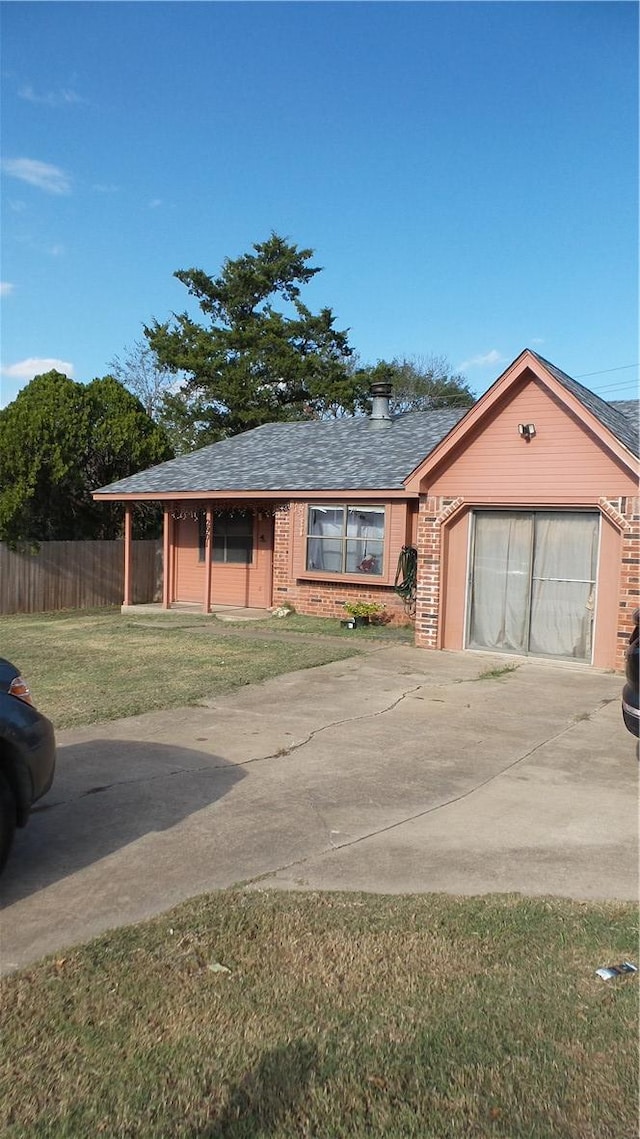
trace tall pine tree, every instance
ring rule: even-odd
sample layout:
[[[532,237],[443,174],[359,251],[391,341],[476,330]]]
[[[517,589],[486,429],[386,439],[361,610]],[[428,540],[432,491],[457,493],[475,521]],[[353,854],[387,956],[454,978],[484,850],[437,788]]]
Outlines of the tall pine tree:
[[[335,329],[333,311],[327,307],[314,314],[301,299],[302,289],[322,270],[309,264],[313,250],[300,249],[273,232],[267,241],[253,245],[253,251],[233,260],[225,259],[220,275],[214,279],[198,268],[174,273],[198,302],[207,324],[197,323],[185,312],[161,324],[155,320],[143,331],[161,366],[187,374],[186,389],[198,413],[202,442],[235,434],[266,422],[333,414],[338,410],[352,413],[363,408],[366,394],[347,366],[351,353],[346,332]]]

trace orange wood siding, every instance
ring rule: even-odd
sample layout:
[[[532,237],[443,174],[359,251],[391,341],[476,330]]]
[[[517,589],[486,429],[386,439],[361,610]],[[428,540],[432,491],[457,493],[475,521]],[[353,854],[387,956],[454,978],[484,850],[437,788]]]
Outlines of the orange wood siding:
[[[464,449],[450,457],[429,482],[428,491],[434,495],[456,495],[494,503],[529,502],[561,503],[566,506],[598,500],[599,496],[612,497],[636,494],[636,480],[591,432],[535,380],[530,379],[518,388],[475,437],[464,439]],[[518,423],[535,423],[536,435],[529,443],[518,434]]]
[[[604,668],[618,667],[616,656],[619,620],[620,571],[622,551],[622,534],[605,515],[601,515],[600,528],[600,540],[596,589],[596,598],[593,637],[593,666]]]
[[[251,565],[213,563],[211,575],[211,603],[264,608],[270,607],[272,603],[271,584],[273,545],[273,521],[269,516],[263,516],[255,521],[253,561]],[[199,560],[199,548],[198,525],[194,519],[181,519],[176,524],[176,568],[174,600],[202,604],[204,599],[205,581],[205,563]]]
[[[453,516],[448,525],[444,524],[442,538],[442,551],[443,579],[441,585],[441,648],[453,650],[462,649],[464,641],[467,588],[469,528],[471,515],[470,511],[464,510]]]
[[[204,592],[204,565],[198,561],[199,552],[198,537],[198,526],[194,519],[181,519],[175,523],[175,562],[174,595],[171,600],[202,603]]]

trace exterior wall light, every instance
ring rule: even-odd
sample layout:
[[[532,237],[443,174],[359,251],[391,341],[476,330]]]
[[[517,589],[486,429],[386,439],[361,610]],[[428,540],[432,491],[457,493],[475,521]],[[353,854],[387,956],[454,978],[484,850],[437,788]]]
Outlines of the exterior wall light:
[[[536,434],[535,424],[531,423],[526,424],[520,423],[518,426],[518,431],[521,437],[523,437],[526,441],[530,441]]]

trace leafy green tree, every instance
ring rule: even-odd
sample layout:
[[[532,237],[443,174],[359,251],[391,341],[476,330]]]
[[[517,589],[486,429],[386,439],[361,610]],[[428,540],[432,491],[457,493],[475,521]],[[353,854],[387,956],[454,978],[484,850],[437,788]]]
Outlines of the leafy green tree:
[[[425,410],[446,407],[467,407],[475,404],[475,397],[464,376],[454,371],[445,356],[430,355],[425,357],[397,358],[390,361],[381,360],[375,366],[359,370],[357,374],[364,387],[377,380],[386,380],[392,383],[392,394],[390,404],[392,413],[397,414],[409,411]]]
[[[119,537],[122,526],[122,506],[95,504],[90,495],[96,488],[173,456],[163,429],[149,418],[139,401],[111,376],[95,380],[87,385],[77,383],[55,370],[34,378],[4,410],[0,411],[0,540],[10,543]],[[141,532],[156,524],[153,512],[141,513]]]
[[[163,397],[155,418],[164,429],[176,455],[187,454],[203,446],[220,440],[223,436],[223,432],[217,420],[217,414],[202,396],[181,388],[177,391],[166,393]]]
[[[197,301],[207,323],[197,323],[185,312],[161,324],[155,320],[143,330],[161,366],[188,375],[186,386],[209,441],[237,433],[270,421],[316,417],[339,407],[352,413],[362,406],[360,387],[346,367],[351,354],[346,332],[335,329],[333,311],[326,307],[314,314],[301,299],[302,288],[321,270],[309,264],[313,250],[300,249],[273,232],[267,241],[253,245],[253,252],[224,261],[220,275],[214,279],[198,268],[174,273]]]
[[[90,436],[89,449],[83,466],[87,494],[100,487],[173,457],[174,451],[162,425],[154,422],[146,412],[137,398],[112,376],[95,379],[86,386],[85,391],[90,410]],[[122,506],[118,504],[95,503],[89,497],[90,513],[87,537],[105,538],[119,536],[122,526]],[[136,509],[137,532],[142,537],[158,532],[160,511],[152,504],[139,504]]]

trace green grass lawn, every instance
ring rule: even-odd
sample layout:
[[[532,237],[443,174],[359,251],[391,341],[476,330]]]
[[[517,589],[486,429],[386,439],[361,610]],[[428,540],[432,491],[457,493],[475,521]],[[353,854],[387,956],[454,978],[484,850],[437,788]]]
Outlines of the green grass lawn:
[[[80,949],[51,958],[4,980],[0,1128],[6,1138],[114,1136],[239,1139],[347,1139],[370,1137],[556,1139],[635,1139],[637,1132],[637,977],[605,982],[594,975],[596,967],[628,958],[637,944],[636,908],[625,904],[587,905],[558,900],[489,897],[463,900],[443,896],[397,897],[228,891],[190,901],[158,919],[102,937]]]
[[[0,654],[12,660],[27,676],[37,706],[60,728],[102,721],[146,711],[188,705],[250,683],[295,670],[309,668],[358,654],[365,643],[401,643],[410,639],[411,631],[381,627],[355,631],[341,630],[339,621],[294,617],[233,625],[195,614],[121,615],[119,610],[4,616],[0,625]]]

